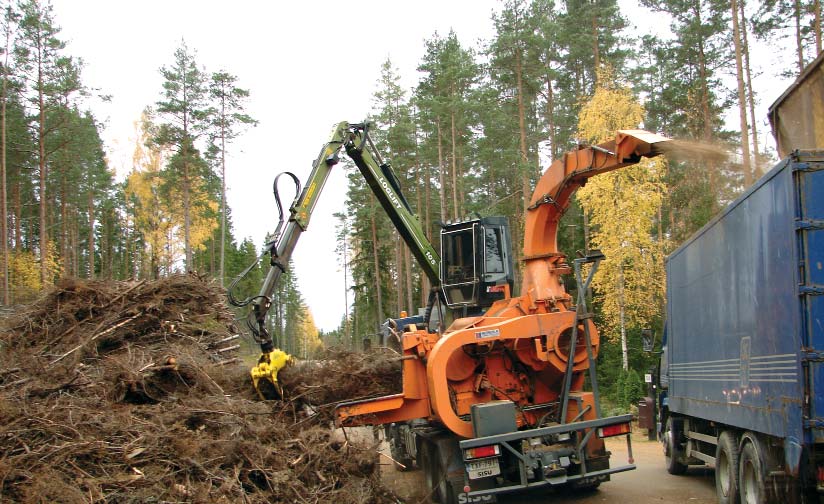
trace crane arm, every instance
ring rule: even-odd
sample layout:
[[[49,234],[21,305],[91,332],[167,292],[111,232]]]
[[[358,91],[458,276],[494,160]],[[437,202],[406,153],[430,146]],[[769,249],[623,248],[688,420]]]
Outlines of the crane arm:
[[[303,232],[307,229],[312,214],[324,186],[332,169],[339,161],[339,151],[344,142],[349,124],[341,121],[333,130],[328,141],[322,148],[314,163],[308,181],[290,207],[290,217],[281,235],[276,232],[274,240],[269,244],[270,268],[262,285],[258,295],[253,301],[253,312],[258,326],[257,333],[262,352],[267,355],[275,349],[274,343],[266,328],[266,316],[271,306],[273,294],[281,276],[285,271],[298,240]],[[296,177],[290,174],[298,187],[299,183]]]
[[[435,286],[440,285],[439,276],[440,258],[402,194],[399,183],[389,164],[381,161],[380,156],[369,138],[370,123],[356,123],[340,122],[334,128],[329,138],[316,159],[306,185],[292,203],[288,222],[282,232],[270,244],[271,266],[257,297],[252,301],[261,348],[264,353],[273,352],[275,345],[265,328],[266,315],[271,306],[273,294],[280,277],[285,270],[300,236],[308,227],[311,217],[332,169],[339,161],[339,156],[342,146],[358,168],[361,174],[419,263],[424,273]],[[290,174],[298,186],[297,178]]]
[[[439,271],[440,265],[440,256],[427,237],[421,225],[403,196],[398,180],[389,164],[383,162],[369,137],[370,123],[350,125],[350,134],[345,146],[346,153],[354,162],[365,180],[394,225],[396,229],[409,248],[432,285],[436,286],[440,285]]]

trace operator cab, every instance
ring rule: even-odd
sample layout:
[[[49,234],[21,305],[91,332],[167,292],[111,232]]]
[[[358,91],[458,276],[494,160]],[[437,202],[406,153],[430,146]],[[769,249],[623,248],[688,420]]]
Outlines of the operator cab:
[[[441,272],[442,286],[447,305],[451,308],[480,308],[482,312],[496,301],[504,298],[506,294],[506,285],[511,294],[514,283],[514,274],[509,227],[505,217],[495,216],[444,224],[441,231]]]

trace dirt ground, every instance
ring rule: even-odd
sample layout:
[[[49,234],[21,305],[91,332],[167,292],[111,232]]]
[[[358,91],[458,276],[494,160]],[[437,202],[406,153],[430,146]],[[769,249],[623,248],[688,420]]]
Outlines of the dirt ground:
[[[583,504],[619,503],[696,504],[712,504],[717,503],[712,469],[692,466],[685,476],[673,476],[666,472],[661,443],[648,441],[644,438],[633,436],[633,452],[637,469],[613,475],[612,480],[601,485],[598,490],[585,492],[545,492],[504,496],[498,499],[501,504],[564,504],[568,503]],[[382,476],[384,483],[409,503],[425,502],[423,475],[421,471],[397,472],[388,460],[382,457]],[[626,443],[624,438],[607,439],[607,447],[613,454],[614,465],[624,464],[627,459]]]

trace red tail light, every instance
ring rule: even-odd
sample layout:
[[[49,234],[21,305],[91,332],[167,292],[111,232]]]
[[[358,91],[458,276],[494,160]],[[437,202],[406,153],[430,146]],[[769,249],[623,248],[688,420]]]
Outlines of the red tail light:
[[[500,445],[487,445],[489,446],[484,446],[466,449],[465,452],[465,459],[473,459],[489,457],[500,455]]]
[[[629,434],[631,431],[631,427],[630,423],[625,423],[623,424],[619,424],[608,426],[602,427],[598,429],[598,436],[601,438],[616,436],[625,434]]]

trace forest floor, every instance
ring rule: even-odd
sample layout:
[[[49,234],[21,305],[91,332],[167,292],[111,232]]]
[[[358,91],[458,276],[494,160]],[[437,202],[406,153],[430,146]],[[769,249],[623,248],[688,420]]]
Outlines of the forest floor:
[[[672,476],[666,471],[661,442],[650,441],[639,433],[633,435],[632,444],[636,470],[611,475],[611,480],[593,491],[547,490],[501,496],[497,501],[502,504],[593,504],[616,503],[699,504],[713,504],[717,502],[713,469],[704,467],[691,467],[684,476]],[[425,479],[421,470],[399,472],[387,460],[381,460],[381,472],[384,483],[407,503],[426,503]],[[612,452],[612,466],[626,464],[627,454],[625,437],[606,439],[607,449]],[[388,446],[384,444],[384,450],[388,454]]]

